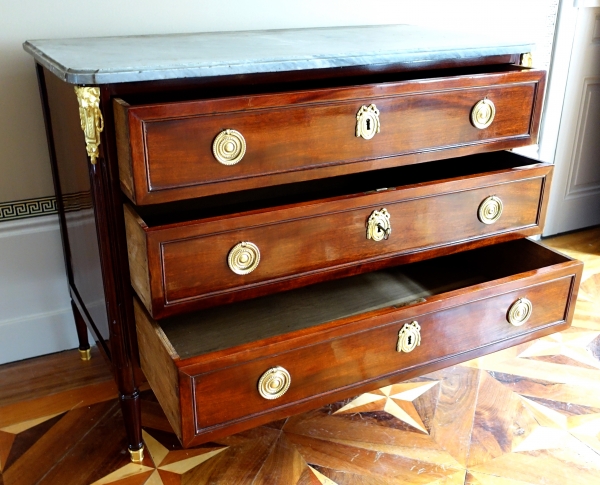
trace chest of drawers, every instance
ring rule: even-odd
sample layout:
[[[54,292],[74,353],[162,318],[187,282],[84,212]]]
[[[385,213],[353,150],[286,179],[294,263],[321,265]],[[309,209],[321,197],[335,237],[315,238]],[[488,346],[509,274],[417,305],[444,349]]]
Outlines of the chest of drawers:
[[[546,73],[521,65],[529,45],[433,32],[408,25],[350,28],[67,41],[31,41],[24,46],[36,58],[58,202],[68,277],[83,355],[88,347],[85,325],[93,329],[118,381],[132,458],[138,460],[143,452],[138,387],[146,378],[184,446],[191,446],[562,329],[570,324],[582,265],[524,238],[541,233],[553,167],[503,150],[537,142]],[[76,194],[89,199],[94,218],[86,218],[70,204]]]

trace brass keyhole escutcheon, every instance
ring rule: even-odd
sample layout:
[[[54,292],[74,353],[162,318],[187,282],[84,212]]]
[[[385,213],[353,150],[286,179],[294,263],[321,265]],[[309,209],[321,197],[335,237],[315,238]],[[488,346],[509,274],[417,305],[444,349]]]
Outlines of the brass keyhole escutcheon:
[[[228,266],[233,272],[239,275],[243,275],[248,274],[255,270],[260,261],[260,252],[258,247],[254,244],[250,242],[240,242],[231,249],[228,255]]]
[[[491,224],[495,222],[499,219],[502,214],[503,210],[503,202],[499,197],[495,196],[490,196],[483,200],[478,209],[478,218],[482,223],[487,224]]]
[[[244,157],[246,150],[246,143],[242,134],[235,130],[227,129],[217,135],[213,142],[212,150],[214,156],[221,164],[230,166],[238,163]]]
[[[531,316],[533,310],[531,301],[526,298],[520,298],[511,305],[509,309],[507,314],[507,318],[508,322],[515,326],[520,326],[524,324],[528,321]]]
[[[420,326],[417,321],[413,321],[413,322],[405,324],[399,332],[398,336],[397,349],[396,347],[397,352],[403,352],[407,353],[412,351],[421,344]]]
[[[375,104],[368,105],[370,106],[363,105],[356,114],[356,137],[361,137],[367,140],[373,138],[375,134],[380,132],[380,126],[379,113],[380,113]]]
[[[376,242],[388,239],[391,233],[391,228],[390,215],[386,208],[382,208],[381,210],[376,210],[372,212],[367,222],[367,239],[371,239]]]
[[[471,121],[474,126],[479,129],[484,129],[490,126],[495,118],[496,110],[495,106],[493,102],[487,98],[485,98],[476,103],[471,112]]]
[[[291,377],[288,371],[284,368],[280,366],[276,366],[266,371],[260,378],[258,384],[258,390],[261,396],[266,399],[271,400],[277,399],[287,392],[291,383]]]

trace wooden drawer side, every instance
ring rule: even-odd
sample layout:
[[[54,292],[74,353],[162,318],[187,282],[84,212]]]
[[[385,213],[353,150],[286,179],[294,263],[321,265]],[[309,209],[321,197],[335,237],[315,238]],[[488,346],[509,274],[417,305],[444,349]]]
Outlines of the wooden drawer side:
[[[151,298],[150,271],[148,265],[148,256],[146,235],[143,229],[144,222],[127,203],[124,207],[124,214],[130,274],[130,280],[134,289],[147,308],[151,308]]]
[[[131,154],[130,139],[127,108],[130,106],[122,99],[116,98],[113,101],[113,109],[115,124],[115,130],[119,175],[122,189],[131,200],[135,200],[135,185],[133,177],[133,163]]]
[[[134,298],[134,309],[141,367],[157,398],[163,409],[168,420],[177,436],[182,440],[182,429],[179,384],[179,372],[175,363],[179,357],[158,325],[150,320],[138,301]]]

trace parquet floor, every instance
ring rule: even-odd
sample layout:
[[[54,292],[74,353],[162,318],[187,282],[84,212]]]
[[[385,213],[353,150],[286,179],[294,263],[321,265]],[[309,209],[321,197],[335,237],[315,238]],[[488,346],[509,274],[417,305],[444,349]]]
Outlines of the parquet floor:
[[[398,484],[463,485],[555,485],[600,484],[600,228],[546,240],[545,243],[586,262],[573,325],[569,330],[397,385],[388,387],[190,450],[181,450],[151,392],[144,392],[144,434],[148,453],[142,465],[130,464],[125,445],[121,416],[110,374],[96,363],[79,363],[75,354],[67,353],[0,367],[0,485],[52,484],[57,485],[156,485],[245,484],[260,485],[389,485]],[[75,387],[53,382],[46,361],[55,359],[68,368]]]

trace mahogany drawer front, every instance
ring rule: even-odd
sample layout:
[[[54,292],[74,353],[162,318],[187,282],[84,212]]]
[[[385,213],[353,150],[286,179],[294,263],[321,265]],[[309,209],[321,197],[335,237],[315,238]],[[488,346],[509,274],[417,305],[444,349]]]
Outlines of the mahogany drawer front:
[[[533,331],[537,327],[565,321],[568,300],[574,277],[565,277],[558,280],[436,312],[422,314],[373,329],[273,356],[211,373],[191,376],[197,431],[246,416],[266,412],[271,409],[361,382],[377,379],[392,373],[464,352]],[[260,395],[256,385],[264,372],[279,366],[285,368],[291,376],[291,383],[288,391],[278,399],[268,400]],[[397,352],[399,333],[403,326],[415,321],[420,325],[421,344],[409,353]],[[532,302],[534,310],[530,319],[521,327],[512,326],[507,320],[507,312],[513,303],[523,296]],[[223,406],[223,402],[244,401],[244,406]]]
[[[345,271],[365,272],[394,258],[409,254],[412,260],[421,259],[437,248],[469,243],[473,247],[508,238],[527,236],[540,232],[544,204],[547,199],[548,179],[552,169],[548,164],[536,164],[525,167],[485,174],[463,180],[447,179],[436,182],[326,200],[180,224],[147,228],[131,207],[125,210],[132,284],[149,311],[157,319],[191,310],[301,286],[315,280],[343,276]],[[240,243],[253,243],[258,249],[256,269],[247,274],[238,274],[232,269],[229,256]],[[371,215],[384,209],[388,212],[391,231],[388,238],[378,241],[368,238]],[[502,201],[502,215],[493,223],[482,223],[479,209],[492,196]]]
[[[287,310],[284,302],[307,295],[305,289],[295,290],[284,297],[277,295],[228,307],[226,312],[219,308],[193,316],[159,323],[151,319],[136,299],[136,317],[142,367],[167,415],[185,445],[193,445],[317,406],[321,403],[347,398],[360,392],[439,368],[562,329],[570,323],[582,268],[581,264],[529,241],[520,240],[439,259],[441,278],[456,276],[465,280],[458,286],[445,289],[446,283],[414,303],[369,307],[373,302],[366,298],[365,311],[306,327],[300,326],[286,332],[288,316],[274,315],[256,322],[252,319],[280,305],[297,320],[312,319],[295,308]],[[269,370],[284,368],[290,377],[289,388],[279,397],[269,400],[260,394],[261,379]],[[397,351],[404,326],[414,327],[414,321],[419,327],[420,344],[409,351]],[[340,282],[332,282],[343,291],[330,293],[327,284],[316,285],[307,305],[337,295],[352,295]],[[406,286],[419,295],[414,286],[422,269],[437,279],[435,260],[412,264],[414,281]],[[530,316],[521,324],[522,308],[514,314],[513,307],[523,305],[528,301]],[[211,343],[220,325],[222,329],[218,344]],[[488,273],[491,266],[505,268],[502,273]],[[361,291],[367,288],[380,291],[369,282]],[[283,326],[281,331],[274,331],[275,322]],[[440,261],[449,258],[455,262],[449,265]],[[357,282],[366,275],[348,278]],[[264,325],[265,319],[273,318],[274,323]],[[493,275],[490,280],[480,279],[482,275]],[[520,266],[527,271],[514,274]],[[182,322],[183,330],[173,329]],[[471,282],[470,274],[478,276]],[[250,334],[239,338],[238,333]]]
[[[495,149],[527,145],[536,142],[545,76],[543,71],[512,69],[505,72],[335,88],[274,94],[266,94],[194,101],[129,106],[123,99],[114,102],[121,186],[134,203],[140,205],[157,203],[393,166]],[[223,130],[234,130],[244,136],[245,152],[242,159],[233,165],[221,164],[213,154],[213,142]],[[380,131],[370,139],[357,136],[357,112],[373,103],[379,112]],[[495,105],[495,117],[488,127],[479,130],[471,122],[471,112],[476,104],[486,98]]]

